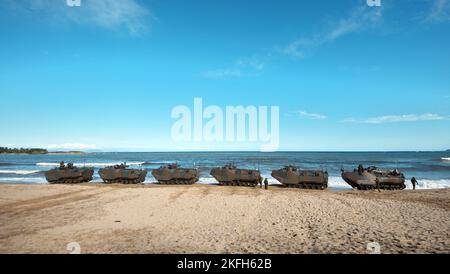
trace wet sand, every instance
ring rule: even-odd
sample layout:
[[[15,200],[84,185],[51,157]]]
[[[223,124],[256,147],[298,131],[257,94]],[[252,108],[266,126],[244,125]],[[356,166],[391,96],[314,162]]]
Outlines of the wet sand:
[[[16,185],[0,184],[0,253],[69,253],[66,248],[68,243],[77,242],[84,253],[367,253],[367,243],[378,242],[382,253],[450,253],[450,189],[413,191],[375,192],[344,191],[340,192],[285,189],[273,187],[268,190],[237,187],[225,187],[204,185],[186,186],[133,186],[89,184],[81,185]]]

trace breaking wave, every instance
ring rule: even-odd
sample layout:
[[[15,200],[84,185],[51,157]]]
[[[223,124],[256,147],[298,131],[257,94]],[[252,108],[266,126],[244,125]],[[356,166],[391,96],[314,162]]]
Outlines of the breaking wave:
[[[124,163],[118,162],[113,162],[109,163],[74,163],[75,166],[84,167],[82,166],[93,167],[102,167],[118,165]],[[56,163],[44,162],[42,163],[38,163],[35,165],[40,166],[46,166],[55,167],[60,165],[60,163]],[[127,165],[132,166],[141,166],[145,164],[147,162],[126,162]]]
[[[450,157],[442,157],[441,160],[444,161],[450,161]]]
[[[353,188],[345,182],[341,177],[330,176],[329,179],[328,183],[329,187],[339,188],[343,188],[350,189]]]
[[[2,183],[6,183],[25,184],[47,184],[47,182],[45,178],[43,177],[18,177],[14,178],[13,177],[9,178],[0,178],[0,182]]]
[[[23,175],[27,175],[36,173],[40,173],[42,171],[38,170],[0,170],[0,174],[12,174]]]
[[[450,188],[450,179],[429,180],[426,179],[422,180],[418,180],[418,186],[416,186],[416,189],[435,189]],[[407,189],[412,189],[412,185],[411,184],[407,182]]]
[[[171,164],[176,162],[173,161],[157,161],[153,162],[147,161],[140,164],[143,166],[157,166]]]

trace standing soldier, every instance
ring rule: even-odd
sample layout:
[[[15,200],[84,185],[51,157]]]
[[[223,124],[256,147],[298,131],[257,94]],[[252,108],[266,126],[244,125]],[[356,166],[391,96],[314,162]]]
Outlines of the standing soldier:
[[[411,182],[413,186],[413,190],[417,189],[416,188],[416,184],[417,186],[418,182],[414,176],[411,180]]]
[[[268,181],[266,177],[264,181],[265,190],[269,189],[268,188]]]
[[[380,188],[380,184],[378,178],[376,178],[376,185],[378,192],[381,192]]]
[[[358,170],[359,175],[362,175],[364,171],[364,168],[362,164],[360,164],[359,163]]]
[[[262,189],[263,181],[261,178],[259,181],[260,188]]]

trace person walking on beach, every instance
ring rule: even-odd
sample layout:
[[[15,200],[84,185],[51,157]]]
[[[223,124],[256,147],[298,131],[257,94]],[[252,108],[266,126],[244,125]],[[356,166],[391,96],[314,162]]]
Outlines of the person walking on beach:
[[[269,189],[268,188],[268,180],[266,177],[264,181],[265,190]]]
[[[261,189],[262,189],[263,181],[261,180],[259,180],[259,184]]]
[[[416,184],[417,186],[418,182],[414,176],[411,180],[411,182],[413,186],[413,190],[417,189],[416,188]]]

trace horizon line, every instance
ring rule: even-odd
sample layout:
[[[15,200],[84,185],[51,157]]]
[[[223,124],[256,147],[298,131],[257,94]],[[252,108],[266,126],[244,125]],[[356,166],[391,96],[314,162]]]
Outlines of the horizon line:
[[[78,151],[84,153],[218,153],[216,152],[225,153],[244,153],[248,152],[255,153],[313,153],[384,153],[388,152],[392,153],[407,152],[446,152],[450,151],[450,149],[446,150],[442,150],[282,150],[270,152],[265,152],[258,150],[192,150],[172,151],[168,150],[164,151],[88,151],[90,150],[82,151]],[[72,151],[60,151],[49,151],[49,153],[56,152],[74,152]]]

